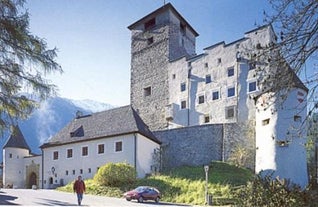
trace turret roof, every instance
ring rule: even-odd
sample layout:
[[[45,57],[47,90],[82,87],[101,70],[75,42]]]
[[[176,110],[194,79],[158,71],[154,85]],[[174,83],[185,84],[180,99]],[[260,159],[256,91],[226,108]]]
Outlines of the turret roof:
[[[15,148],[19,148],[26,149],[30,151],[31,151],[30,148],[27,143],[18,125],[12,127],[12,131],[10,136],[6,142],[3,147],[3,149],[6,148],[10,147]]]

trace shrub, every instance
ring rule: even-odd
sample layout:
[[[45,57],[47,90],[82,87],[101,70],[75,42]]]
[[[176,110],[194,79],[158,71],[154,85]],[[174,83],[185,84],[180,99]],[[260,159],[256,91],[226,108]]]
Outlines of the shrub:
[[[292,207],[306,206],[310,206],[313,200],[311,196],[307,190],[302,190],[300,187],[285,180],[273,179],[270,175],[262,177],[258,174],[255,179],[239,189],[235,192],[235,196],[238,206],[251,207],[257,206],[278,207],[286,207],[284,206]]]
[[[136,180],[136,171],[134,167],[126,163],[109,163],[99,168],[98,172],[96,173],[94,177],[94,181],[100,185],[104,186],[119,187],[123,186],[124,185],[129,185],[135,182]]]

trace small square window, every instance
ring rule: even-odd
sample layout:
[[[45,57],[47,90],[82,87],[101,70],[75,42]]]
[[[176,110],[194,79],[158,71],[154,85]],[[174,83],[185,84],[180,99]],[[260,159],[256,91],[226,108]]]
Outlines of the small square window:
[[[98,154],[103,154],[104,152],[104,144],[99,144],[98,147]]]
[[[228,87],[227,93],[227,97],[231,97],[235,96],[235,87],[230,87],[229,89]]]
[[[65,172],[65,175],[68,175],[69,173],[67,169]]]
[[[80,174],[83,174],[83,169],[80,169]]]
[[[73,150],[71,149],[67,149],[67,158],[71,158],[73,154]]]
[[[270,120],[271,119],[264,119],[266,120],[262,120],[262,125],[264,126],[269,124]]]
[[[294,121],[297,122],[301,122],[302,120],[301,116],[295,115],[294,117]]]
[[[88,168],[88,173],[91,173],[91,168]]]
[[[250,64],[249,62],[249,70],[254,70],[256,67],[256,63],[255,62],[251,62]]]
[[[206,75],[205,81],[206,83],[207,84],[212,82],[211,75]]]
[[[176,74],[172,74],[172,79],[175,79],[176,78]]]
[[[256,81],[252,81],[254,82],[249,82],[248,85],[248,92],[253,92],[257,90],[257,86]]]
[[[217,64],[218,64],[222,63],[222,59],[220,58],[217,59]]]
[[[219,98],[219,91],[216,91],[212,92],[212,100],[218,100]]]
[[[186,90],[186,83],[181,83],[180,88],[181,92],[182,92]]]
[[[75,170],[72,170],[72,174],[75,175]]]
[[[204,123],[209,123],[210,121],[210,116],[208,115],[204,115]]]
[[[84,147],[82,147],[82,156],[87,156],[88,154],[88,147],[86,146]]]
[[[227,71],[228,77],[234,76],[234,68],[232,67],[230,69],[229,67]]]
[[[53,154],[53,160],[58,160],[58,151],[54,151]]]
[[[205,66],[205,68],[208,68],[208,63],[206,61]]]
[[[186,101],[184,100],[182,101],[181,102],[181,109],[185,109],[186,107]]]
[[[204,95],[200,95],[198,98],[198,103],[200,104],[204,103]]]
[[[9,155],[9,158],[12,158],[13,156],[11,152]]]
[[[145,96],[150,96],[151,94],[151,87],[148,87],[144,88],[144,96],[147,97]]]
[[[116,142],[115,145],[115,152],[119,152],[122,151],[122,142],[120,141],[121,142]]]
[[[152,37],[151,37],[147,39],[147,44],[150,45],[154,42],[154,38]]]
[[[233,106],[229,107],[227,107],[226,110],[226,117],[225,115],[226,119],[234,118],[235,116],[235,107]]]

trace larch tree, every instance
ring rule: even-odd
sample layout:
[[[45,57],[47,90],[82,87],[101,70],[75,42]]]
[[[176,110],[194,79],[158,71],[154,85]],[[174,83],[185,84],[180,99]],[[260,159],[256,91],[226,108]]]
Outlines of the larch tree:
[[[56,61],[57,52],[56,48],[52,49],[48,49],[45,40],[35,35],[31,34],[29,27],[29,14],[24,8],[25,0],[0,0],[0,132],[2,133],[11,126],[16,123],[17,120],[26,118],[31,114],[34,108],[39,104],[37,100],[43,100],[56,93],[57,87],[51,83],[44,77],[48,74],[55,72],[63,72],[61,67]],[[35,94],[36,100],[29,96],[23,95],[24,92]]]

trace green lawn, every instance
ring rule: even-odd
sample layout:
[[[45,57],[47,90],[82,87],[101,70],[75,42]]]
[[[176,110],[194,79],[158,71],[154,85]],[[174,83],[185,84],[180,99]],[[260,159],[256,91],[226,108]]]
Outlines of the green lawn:
[[[93,180],[86,180],[87,193],[92,194],[116,197],[122,197],[124,192],[140,185],[145,185],[157,187],[161,192],[163,201],[196,205],[201,205],[205,204],[205,172],[203,166],[201,167],[184,167],[176,168],[168,172],[161,173],[160,175],[153,175],[143,179],[139,179],[133,186],[124,186],[120,188],[98,186]],[[213,197],[213,204],[227,204],[232,202],[232,195],[231,190],[238,186],[246,184],[247,181],[253,178],[253,174],[250,170],[239,168],[229,164],[221,162],[213,162],[210,166],[208,177],[208,191]],[[58,189],[58,190],[67,191],[72,191],[72,184],[67,185]]]

